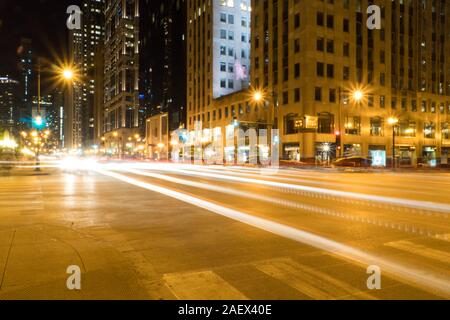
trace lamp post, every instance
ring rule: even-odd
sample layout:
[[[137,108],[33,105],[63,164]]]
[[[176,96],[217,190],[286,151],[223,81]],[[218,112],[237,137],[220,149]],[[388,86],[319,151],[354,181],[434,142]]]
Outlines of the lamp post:
[[[396,131],[395,133],[396,127],[399,121],[398,119],[394,117],[390,117],[388,120],[389,125],[393,126],[392,127],[392,136],[393,140],[392,149],[392,167],[394,171],[396,168]]]
[[[343,93],[345,92],[340,86],[338,90],[339,106],[339,130],[335,133],[338,141],[337,141],[339,145],[337,147],[339,151],[339,157],[343,157],[343,138],[342,140],[343,132],[343,127],[342,123],[343,113]],[[363,91],[358,89],[351,92],[354,102],[359,103],[363,100],[365,95]]]

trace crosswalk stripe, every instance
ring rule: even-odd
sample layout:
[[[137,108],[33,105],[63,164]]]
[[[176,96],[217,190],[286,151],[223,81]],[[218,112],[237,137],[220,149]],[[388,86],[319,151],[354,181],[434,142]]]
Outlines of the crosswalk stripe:
[[[356,295],[361,298],[366,299],[374,299],[376,298],[339,280],[323,272],[295,262],[291,259],[286,258],[273,261],[268,261],[263,263],[259,263],[255,265],[258,270],[290,286],[313,299],[322,300],[334,299],[337,297],[350,297]]]
[[[433,237],[435,238],[443,241],[447,241],[450,242],[450,234],[438,234]]]
[[[427,258],[435,260],[448,264],[450,264],[450,253],[439,250],[434,249],[418,244],[413,243],[409,241],[398,241],[394,242],[386,243],[385,246],[408,252],[417,255]]]
[[[213,298],[219,300],[248,300],[247,297],[215,273],[211,271],[205,271],[203,272],[168,274],[164,275],[164,280],[166,284],[177,298],[181,300],[205,300]]]

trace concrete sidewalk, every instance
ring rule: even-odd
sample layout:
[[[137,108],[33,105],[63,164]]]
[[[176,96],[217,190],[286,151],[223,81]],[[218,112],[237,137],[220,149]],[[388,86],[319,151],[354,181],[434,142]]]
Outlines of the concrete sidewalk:
[[[143,283],[144,278],[136,272],[136,268],[119,248],[92,235],[75,225],[70,225],[66,219],[56,219],[63,214],[70,214],[70,212],[59,213],[54,203],[50,202],[43,190],[45,186],[44,180],[52,179],[52,175],[60,175],[57,171],[46,170],[37,174],[30,170],[22,170],[8,177],[0,177],[0,299],[152,299],[163,298],[158,293],[158,280],[146,277],[147,283]],[[66,282],[70,275],[65,272],[70,265],[80,266],[82,276],[82,289],[72,291],[67,288]],[[154,296],[149,294],[148,286],[154,286]],[[61,201],[65,201],[63,194],[55,195]],[[163,297],[170,298],[170,294]]]

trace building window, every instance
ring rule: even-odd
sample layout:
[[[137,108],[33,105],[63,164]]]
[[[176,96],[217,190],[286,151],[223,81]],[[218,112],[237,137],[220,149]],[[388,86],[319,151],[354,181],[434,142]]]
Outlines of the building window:
[[[300,88],[296,88],[294,91],[294,102],[299,102],[301,98]]]
[[[334,41],[332,40],[327,40],[327,53],[334,53]]]
[[[343,46],[343,53],[345,57],[349,57],[350,55],[350,44],[346,42],[345,42]]]
[[[401,120],[399,123],[398,128],[396,134],[398,136],[405,137],[409,137],[411,138],[416,136],[416,123],[413,121],[405,120]]]
[[[296,63],[294,67],[294,76],[295,78],[299,78],[300,76],[300,64],[298,63]]]
[[[349,24],[349,19],[344,19],[343,22],[343,31],[345,32],[349,32],[350,30],[349,31],[350,27],[349,29],[350,22]]]
[[[330,89],[329,92],[329,102],[332,103],[336,103],[336,89]]]
[[[322,77],[324,76],[324,63],[320,62],[317,62],[316,68],[317,76]]]
[[[324,50],[324,38],[318,38],[316,42],[316,47],[318,52],[319,51],[323,52]]]
[[[294,19],[294,26],[295,28],[299,28],[300,26],[300,16],[299,14],[295,14]]]
[[[424,123],[424,138],[429,139],[435,139],[436,133],[436,126],[434,122],[428,122]]]
[[[327,77],[330,78],[334,78],[334,65],[330,64],[327,64]]]
[[[284,133],[285,135],[289,135],[296,134],[297,132],[295,125],[295,116],[294,114],[290,114],[284,117]]]
[[[348,66],[344,66],[343,69],[343,80],[347,81],[350,80],[350,68]]]
[[[317,12],[316,19],[318,27],[319,26],[324,26],[324,14],[321,12]]]
[[[347,116],[345,120],[345,130],[346,134],[351,135],[360,135],[361,133],[361,117],[357,116]]]
[[[315,90],[315,101],[322,101],[322,89],[320,87],[316,87]]]
[[[378,137],[384,136],[384,122],[383,118],[379,117],[375,117],[370,119],[370,130],[371,136],[380,136]]]
[[[445,140],[450,140],[450,123],[446,122],[441,124],[442,132],[442,139]]]
[[[334,132],[334,115],[330,113],[320,113],[318,116],[318,133],[323,134],[330,134]]]
[[[286,91],[284,92],[283,93],[283,99],[282,101],[283,105],[287,105],[289,102],[289,95],[287,91]]]
[[[385,96],[380,96],[380,108],[385,108],[386,100]]]
[[[369,94],[368,97],[368,106],[370,107],[374,107],[374,96],[373,94]]]
[[[333,27],[334,29],[334,16],[332,15],[327,15],[327,27],[332,29]]]

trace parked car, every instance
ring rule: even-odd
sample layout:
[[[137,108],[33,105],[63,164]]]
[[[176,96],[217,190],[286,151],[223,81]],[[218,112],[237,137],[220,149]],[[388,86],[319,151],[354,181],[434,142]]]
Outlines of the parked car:
[[[367,168],[372,166],[372,160],[362,157],[347,157],[345,158],[339,159],[333,163],[333,167],[338,167]]]

